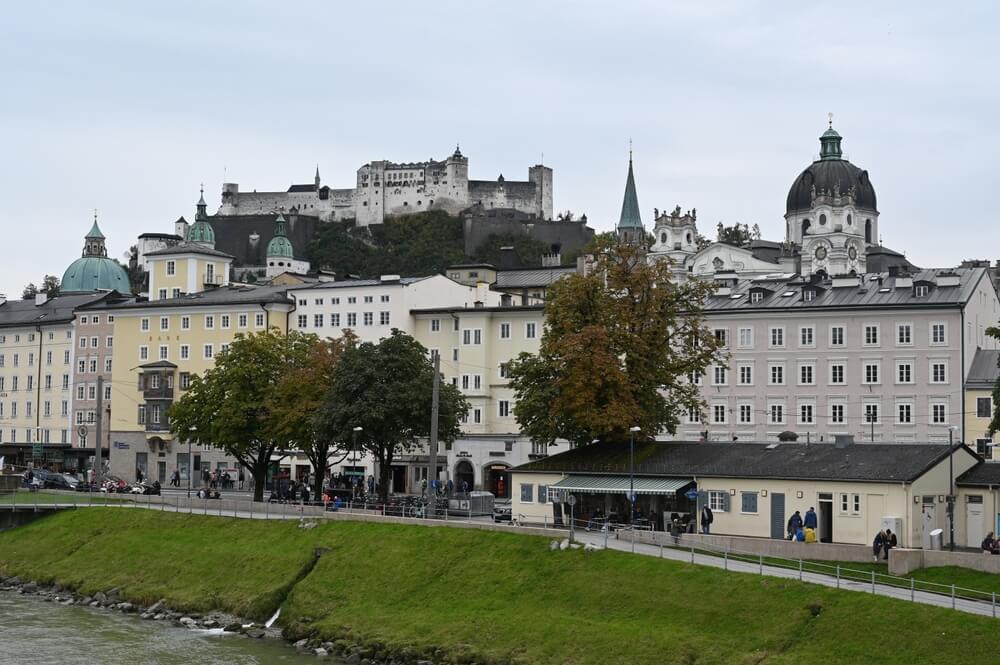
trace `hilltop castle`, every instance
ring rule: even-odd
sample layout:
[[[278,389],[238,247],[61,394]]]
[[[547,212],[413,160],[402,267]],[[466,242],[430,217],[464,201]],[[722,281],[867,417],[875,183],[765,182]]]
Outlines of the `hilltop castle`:
[[[285,192],[240,192],[238,183],[224,183],[218,216],[253,215],[295,211],[304,215],[314,216],[324,221],[355,219],[358,226],[381,224],[386,216],[410,214],[427,210],[443,210],[451,214],[456,214],[472,206],[512,209],[541,220],[552,220],[552,169],[541,164],[528,168],[528,181],[507,181],[502,174],[495,181],[470,180],[468,176],[468,160],[456,146],[455,152],[444,160],[407,163],[396,163],[382,160],[369,162],[358,169],[355,188],[334,189],[322,184],[318,166],[312,184],[292,184]]]

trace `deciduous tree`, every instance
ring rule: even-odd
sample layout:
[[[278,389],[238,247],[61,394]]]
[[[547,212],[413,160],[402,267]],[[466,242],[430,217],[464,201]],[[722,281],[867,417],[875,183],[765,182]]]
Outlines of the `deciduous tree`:
[[[516,399],[515,415],[521,428],[535,441],[552,442],[559,437],[583,445],[595,439],[627,439],[630,426],[639,426],[647,436],[674,431],[686,411],[704,407],[696,385],[687,380],[690,374],[702,374],[710,364],[721,359],[719,343],[704,324],[703,305],[715,286],[698,280],[673,283],[667,262],[647,262],[643,249],[601,237],[594,245],[594,261],[587,275],[573,274],[551,285],[546,303],[546,321],[539,354],[522,354],[509,368]]]

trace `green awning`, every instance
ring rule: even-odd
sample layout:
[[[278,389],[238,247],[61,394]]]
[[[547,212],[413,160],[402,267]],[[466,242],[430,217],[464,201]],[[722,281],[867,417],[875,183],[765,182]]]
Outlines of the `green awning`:
[[[573,492],[594,493],[628,493],[630,486],[630,480],[628,476],[613,475],[571,475],[549,487],[568,490]],[[653,494],[672,495],[683,488],[693,483],[693,478],[687,478],[635,477],[634,482],[634,489],[637,494]]]

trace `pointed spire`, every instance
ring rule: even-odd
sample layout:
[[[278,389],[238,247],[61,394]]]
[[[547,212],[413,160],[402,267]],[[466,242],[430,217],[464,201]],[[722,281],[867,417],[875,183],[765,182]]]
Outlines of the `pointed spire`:
[[[285,225],[286,221],[280,211],[275,221],[275,225],[274,236],[287,236]]]
[[[98,222],[98,218],[97,209],[94,209],[94,221],[90,231],[86,234],[85,239],[100,239],[104,241],[105,237],[99,228]]]
[[[628,230],[643,229],[642,225],[634,178],[632,156],[632,151],[630,146],[628,172],[626,185],[620,218],[618,225],[619,230]]]
[[[315,185],[318,191],[321,181],[318,164],[317,162],[316,168],[314,182],[315,180]]]
[[[199,200],[197,204],[196,221],[203,220],[207,218],[207,210],[206,212],[207,205],[204,199],[204,188],[203,183],[200,187],[200,196]]]

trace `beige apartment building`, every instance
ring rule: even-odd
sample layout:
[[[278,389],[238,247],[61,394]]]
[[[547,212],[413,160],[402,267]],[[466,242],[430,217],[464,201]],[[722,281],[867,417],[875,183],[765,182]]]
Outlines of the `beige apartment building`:
[[[977,407],[965,398],[964,384],[978,349],[997,349],[996,341],[985,334],[985,329],[1000,319],[1000,300],[985,268],[961,268],[953,270],[922,270],[911,276],[897,272],[838,277],[783,275],[739,281],[724,272],[715,276],[721,286],[707,304],[707,324],[724,344],[728,361],[708,368],[705,375],[691,378],[701,384],[706,410],[689,414],[676,433],[677,439],[696,440],[705,437],[718,441],[775,441],[784,430],[797,434],[800,441],[830,441],[837,434],[853,435],[858,442],[947,442],[951,431],[956,440],[971,441],[964,416]]]
[[[995,437],[988,431],[993,417],[993,390],[1000,372],[998,365],[1000,350],[992,349],[979,349],[975,353],[971,367],[966,377],[964,387],[967,408],[965,412],[964,429],[969,445],[986,460],[993,461],[1000,459],[1000,453],[995,453],[993,444]]]

